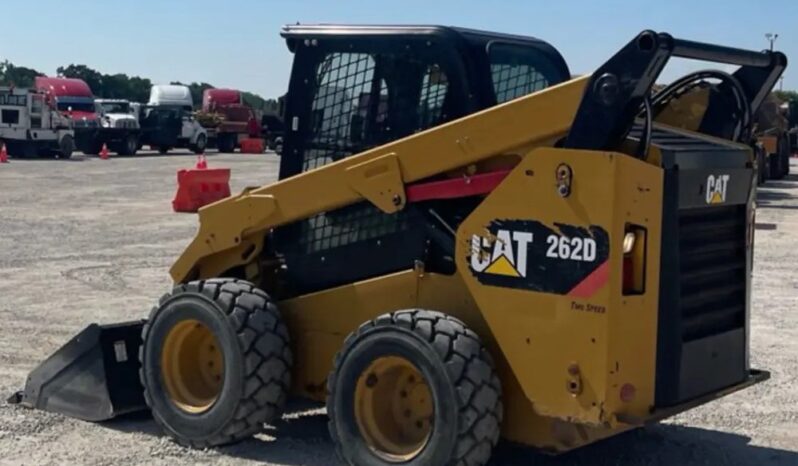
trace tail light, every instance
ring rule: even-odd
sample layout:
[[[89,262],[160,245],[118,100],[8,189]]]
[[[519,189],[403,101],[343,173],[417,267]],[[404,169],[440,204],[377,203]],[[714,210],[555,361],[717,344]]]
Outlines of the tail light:
[[[646,243],[646,232],[645,228],[634,225],[626,225],[623,241],[623,295],[630,295],[642,294],[645,290]]]

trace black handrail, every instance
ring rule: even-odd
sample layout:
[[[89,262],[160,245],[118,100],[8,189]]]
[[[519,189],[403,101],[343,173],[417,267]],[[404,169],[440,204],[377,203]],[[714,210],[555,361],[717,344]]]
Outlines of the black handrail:
[[[739,84],[745,95],[750,113],[755,113],[773,87],[786,66],[787,60],[783,53],[776,51],[765,51],[759,52],[673,38],[670,34],[647,30],[642,32],[594,72],[586,88],[564,147],[570,148],[596,150],[616,150],[625,138],[641,110],[644,100],[650,96],[652,88],[668,61],[673,56],[741,66],[732,76]],[[737,138],[744,138],[744,131]],[[707,109],[706,115],[713,114]]]
[[[772,65],[779,52],[762,51],[760,52],[724,46],[674,38],[672,55],[678,57],[736,65],[742,66],[763,67],[768,67]]]

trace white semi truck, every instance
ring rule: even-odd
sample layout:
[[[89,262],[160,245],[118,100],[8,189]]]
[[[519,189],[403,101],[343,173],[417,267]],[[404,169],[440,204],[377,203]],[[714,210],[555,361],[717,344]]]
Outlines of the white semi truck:
[[[208,140],[207,132],[193,115],[193,101],[189,88],[182,85],[156,85],[151,88],[150,98],[148,104],[140,109],[139,121],[141,128],[141,144],[146,144],[162,153],[166,153],[173,148],[188,148],[199,154],[205,151]]]
[[[61,158],[70,158],[75,148],[75,137],[70,118],[60,112],[47,97],[45,93],[32,89],[8,87],[0,87],[0,140],[6,147],[9,154],[15,157],[33,157],[41,155],[55,156]]]

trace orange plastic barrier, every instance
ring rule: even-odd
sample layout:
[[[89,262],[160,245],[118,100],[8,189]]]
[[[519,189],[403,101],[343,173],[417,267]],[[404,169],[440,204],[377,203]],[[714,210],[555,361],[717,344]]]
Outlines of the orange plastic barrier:
[[[265,148],[265,143],[264,139],[256,138],[248,138],[240,140],[240,147],[241,153],[259,154],[264,152]]]
[[[177,172],[178,187],[172,204],[174,212],[197,212],[201,207],[230,196],[230,169],[223,168],[219,169],[184,169]]]

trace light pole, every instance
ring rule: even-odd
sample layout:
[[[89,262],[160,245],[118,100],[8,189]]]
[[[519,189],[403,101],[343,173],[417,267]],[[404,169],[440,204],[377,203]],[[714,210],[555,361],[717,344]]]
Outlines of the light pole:
[[[774,43],[778,38],[778,33],[766,33],[765,36],[768,41],[769,41],[770,47],[770,51],[773,51],[774,47]]]

